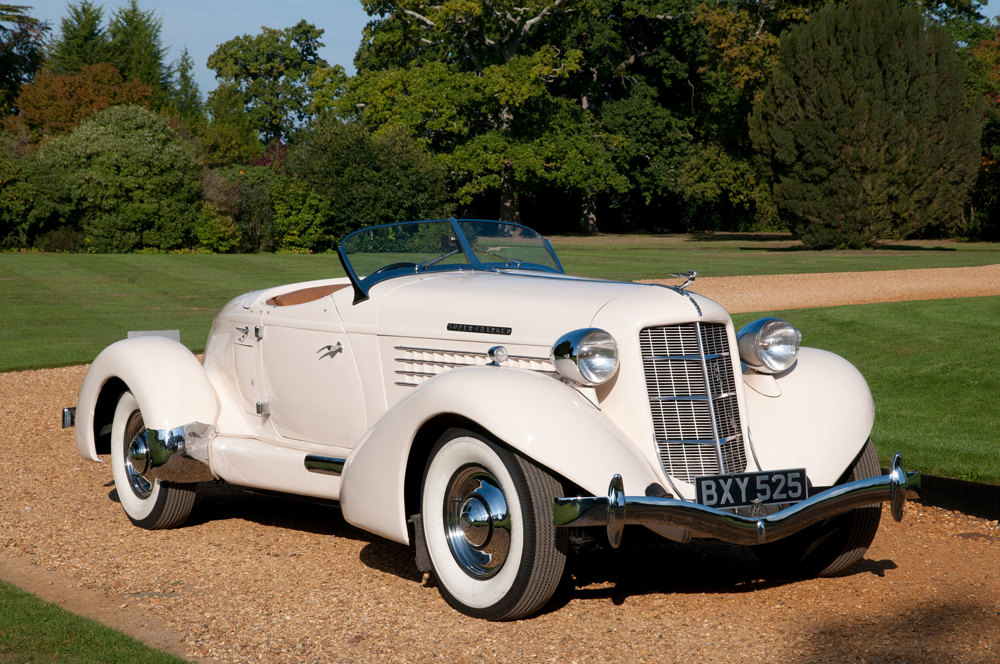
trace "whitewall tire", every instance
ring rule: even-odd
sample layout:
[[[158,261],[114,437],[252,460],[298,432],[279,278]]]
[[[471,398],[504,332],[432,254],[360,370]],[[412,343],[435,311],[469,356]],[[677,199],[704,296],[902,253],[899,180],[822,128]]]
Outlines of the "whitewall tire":
[[[422,524],[427,550],[441,594],[449,604],[468,615],[494,620],[510,620],[524,617],[541,609],[557,589],[565,565],[566,531],[554,528],[552,516],[553,500],[562,493],[560,483],[544,470],[522,456],[477,433],[461,429],[450,429],[442,435],[432,451],[424,472],[421,495]]]
[[[111,453],[113,474],[119,501],[133,524],[146,529],[165,529],[181,525],[189,515],[194,503],[197,484],[187,484],[169,483],[144,477],[137,472],[129,458],[129,449],[139,437],[145,437],[145,428],[138,404],[132,393],[125,391],[119,400],[114,415],[111,438]]]

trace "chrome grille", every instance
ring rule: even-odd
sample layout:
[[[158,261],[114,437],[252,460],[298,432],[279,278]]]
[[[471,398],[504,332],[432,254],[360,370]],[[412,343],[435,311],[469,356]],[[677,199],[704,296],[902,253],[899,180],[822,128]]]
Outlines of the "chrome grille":
[[[695,322],[680,325],[647,328],[640,331],[640,346],[658,453],[665,472],[685,482],[701,475],[742,472],[746,469],[746,457],[735,388],[735,380],[725,324]]]

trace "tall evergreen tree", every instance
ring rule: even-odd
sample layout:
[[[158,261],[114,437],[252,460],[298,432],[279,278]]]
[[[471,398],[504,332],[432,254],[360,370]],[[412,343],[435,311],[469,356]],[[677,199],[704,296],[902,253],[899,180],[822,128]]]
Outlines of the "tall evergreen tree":
[[[947,229],[960,222],[969,190],[975,179],[979,160],[980,108],[969,108],[962,69],[947,30],[930,24],[918,10],[901,6],[893,0],[857,0],[845,4],[824,6],[805,23],[785,33],[781,41],[780,63],[750,117],[751,138],[773,173],[774,196],[781,215],[809,247],[866,247],[885,239],[909,237],[936,227]]]
[[[15,109],[13,104],[22,83],[30,82],[41,63],[43,55],[43,41],[49,26],[28,15],[29,6],[0,4],[0,113],[5,114]]]
[[[169,99],[167,108],[182,120],[190,125],[199,123],[205,119],[205,111],[199,88],[194,78],[194,62],[186,48],[171,68],[173,72],[173,76],[169,90]]]
[[[103,25],[103,11],[100,6],[96,6],[88,0],[83,0],[78,3],[70,3],[67,7],[68,15],[62,19],[60,33],[51,46],[48,63],[48,67],[56,74],[77,74],[86,66],[108,61],[108,36]]]
[[[126,80],[138,79],[152,88],[151,104],[154,109],[160,109],[168,100],[168,92],[170,84],[170,70],[164,64],[166,49],[161,42],[162,21],[153,10],[144,10],[139,7],[138,0],[130,0],[128,4],[118,8],[112,16],[107,30],[108,40],[108,60],[117,67]]]

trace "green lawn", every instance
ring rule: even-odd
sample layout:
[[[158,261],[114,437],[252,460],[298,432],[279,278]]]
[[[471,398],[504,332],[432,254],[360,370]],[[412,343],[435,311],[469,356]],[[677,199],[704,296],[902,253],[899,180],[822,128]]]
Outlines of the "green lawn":
[[[343,274],[337,255],[151,255],[15,254],[0,254],[0,371],[88,363],[107,345],[126,336],[129,330],[180,329],[182,342],[194,351],[202,351],[213,317],[226,302],[241,293],[270,286]]]
[[[149,664],[181,664],[184,660],[149,648],[136,639],[106,627],[94,621],[76,616],[4,582],[0,582],[0,663],[23,664],[43,663],[80,664],[136,663]]]
[[[842,355],[856,365],[870,384],[876,406],[876,421],[872,437],[884,465],[895,451],[903,452],[904,467],[935,475],[1000,484],[1000,408],[996,407],[1000,392],[1000,296],[822,308],[768,313],[784,318],[803,331],[803,345],[823,348]],[[739,314],[733,318],[739,327],[762,314]]]

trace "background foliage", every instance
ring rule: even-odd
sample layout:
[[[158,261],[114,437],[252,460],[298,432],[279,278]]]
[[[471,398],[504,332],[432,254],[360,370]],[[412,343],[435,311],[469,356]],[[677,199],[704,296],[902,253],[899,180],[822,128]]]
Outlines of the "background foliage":
[[[522,221],[546,233],[567,232],[791,230],[812,246],[869,246],[891,237],[941,235],[980,239],[1000,236],[1000,131],[1000,33],[980,15],[981,0],[844,0],[485,0],[359,0],[371,17],[356,54],[354,76],[318,57],[324,30],[305,21],[223,40],[209,58],[218,86],[203,99],[188,52],[167,64],[158,14],[133,0],[108,15],[90,0],[69,3],[57,31],[32,19],[27,7],[0,4],[0,39],[14,59],[0,85],[3,137],[0,147],[0,244],[9,249],[112,251],[319,252],[331,250],[343,234],[362,225],[451,214]],[[111,116],[127,130],[117,142],[88,122],[97,114],[122,105],[147,109]],[[89,140],[117,153],[106,159],[84,149]]]
[[[781,59],[750,118],[751,137],[773,172],[774,195],[780,214],[807,246],[818,248],[855,248],[873,245],[882,240],[951,230],[960,224],[967,196],[977,174],[982,113],[980,103],[968,104],[963,72],[947,31],[937,26],[925,26],[926,19],[915,9],[899,7],[893,0],[874,0],[863,3],[825,6],[808,21],[785,34],[781,41]]]

